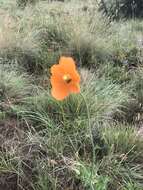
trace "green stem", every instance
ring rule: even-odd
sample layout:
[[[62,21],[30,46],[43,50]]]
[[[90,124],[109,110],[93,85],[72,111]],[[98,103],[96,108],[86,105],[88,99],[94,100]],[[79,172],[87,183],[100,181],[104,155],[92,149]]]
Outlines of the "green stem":
[[[91,179],[91,185],[92,189],[94,189],[92,183],[92,179],[94,167],[95,157],[95,151],[94,140],[92,132],[92,128],[90,118],[90,112],[89,107],[85,98],[83,94],[81,93],[80,93],[84,101],[86,107],[87,115],[88,122],[88,126],[90,133],[91,142],[92,146],[92,164]]]

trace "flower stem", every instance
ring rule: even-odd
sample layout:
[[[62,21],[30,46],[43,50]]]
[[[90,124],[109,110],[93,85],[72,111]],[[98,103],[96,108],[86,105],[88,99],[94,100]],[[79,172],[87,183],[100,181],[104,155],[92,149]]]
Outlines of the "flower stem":
[[[90,112],[89,107],[85,98],[83,94],[81,93],[80,93],[84,101],[86,108],[87,113],[88,125],[89,130],[90,134],[91,141],[92,147],[92,164],[91,177],[90,175],[91,179],[91,185],[92,189],[94,189],[92,183],[92,179],[94,167],[95,157],[95,151],[94,140],[92,132],[92,129],[90,117]]]

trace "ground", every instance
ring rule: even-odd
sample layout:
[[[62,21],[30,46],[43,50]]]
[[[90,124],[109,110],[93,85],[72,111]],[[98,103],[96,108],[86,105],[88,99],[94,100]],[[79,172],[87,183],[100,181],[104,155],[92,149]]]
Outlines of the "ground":
[[[96,3],[91,0],[85,2],[81,0],[77,1],[73,0],[69,1],[49,1],[39,0],[35,1],[9,0],[1,0],[0,3],[0,190],[95,190],[143,190],[143,85],[143,20],[135,18],[116,20],[112,20],[102,13]],[[62,101],[57,100],[51,95],[50,70],[51,66],[58,63],[61,56],[72,57],[75,62],[77,70],[81,78],[80,85],[81,90],[79,94],[72,94]]]

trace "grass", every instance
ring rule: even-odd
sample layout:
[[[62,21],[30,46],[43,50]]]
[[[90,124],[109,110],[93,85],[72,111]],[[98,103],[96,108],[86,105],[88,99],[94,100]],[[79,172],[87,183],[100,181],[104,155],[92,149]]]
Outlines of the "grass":
[[[102,132],[105,139],[105,141],[108,145],[110,144],[111,149],[109,150],[110,154],[103,159],[101,166],[105,167],[104,163],[108,163],[106,167],[107,167],[108,175],[110,175],[114,178],[115,176],[115,181],[117,177],[118,179],[119,184],[117,182],[117,187],[120,183],[124,183],[126,184],[130,181],[134,184],[136,184],[138,188],[142,188],[142,167],[140,164],[140,160],[139,158],[143,156],[143,154],[140,148],[138,147],[142,146],[142,142],[143,143],[142,139],[139,139],[134,128],[133,130],[133,128],[123,125],[119,126],[116,126],[105,129],[106,132]],[[125,182],[120,182],[123,180]],[[107,159],[106,162],[104,159]],[[112,130],[112,134],[111,136],[111,132]]]
[[[28,70],[32,72],[36,70],[40,71],[40,69],[44,71],[55,62],[57,62],[59,56],[63,54],[72,56],[77,60],[79,64],[88,67],[96,67],[103,63],[113,62],[116,64],[127,64],[131,65],[140,63],[140,50],[137,44],[138,32],[140,37],[140,32],[136,27],[136,21],[134,22],[118,23],[108,24],[107,19],[102,17],[102,15],[98,12],[96,7],[90,6],[93,4],[79,3],[70,2],[64,3],[59,2],[47,3],[41,1],[34,6],[27,6],[24,11],[13,5],[13,12],[8,17],[6,21],[12,23],[3,26],[2,34],[8,31],[8,38],[2,37],[4,47],[1,48],[2,53],[2,57],[7,58],[11,62],[15,61],[24,66]],[[126,38],[123,37],[126,30],[128,33],[126,31]],[[63,9],[62,13],[58,10]],[[74,5],[74,9],[70,8]],[[141,26],[140,22],[137,26]],[[5,48],[6,44],[8,48]],[[84,9],[86,7],[86,12]]]
[[[0,54],[0,162],[0,188],[7,190],[14,190],[18,188],[26,190],[58,190],[62,189],[67,190],[139,190],[143,188],[143,159],[142,112],[143,96],[142,77],[143,71],[142,67],[143,59],[142,45],[143,29],[143,20],[123,20],[111,22],[98,11],[98,6],[91,0],[86,2],[81,0],[77,2],[74,0],[62,2],[56,1],[36,1],[23,4],[24,1],[1,0],[0,7]],[[72,94],[63,101],[57,101],[51,96],[50,73],[50,66],[57,63],[61,55],[67,56],[71,56],[75,59],[81,78],[81,94]],[[6,180],[6,184],[1,182]]]

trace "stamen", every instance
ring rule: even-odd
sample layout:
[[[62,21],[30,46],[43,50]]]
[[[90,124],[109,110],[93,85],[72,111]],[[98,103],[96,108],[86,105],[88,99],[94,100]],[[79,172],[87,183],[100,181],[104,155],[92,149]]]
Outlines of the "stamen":
[[[67,83],[70,83],[72,79],[71,78],[69,74],[67,74],[63,76],[63,80]]]

